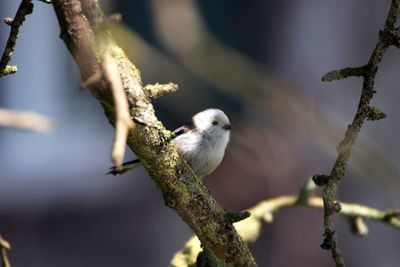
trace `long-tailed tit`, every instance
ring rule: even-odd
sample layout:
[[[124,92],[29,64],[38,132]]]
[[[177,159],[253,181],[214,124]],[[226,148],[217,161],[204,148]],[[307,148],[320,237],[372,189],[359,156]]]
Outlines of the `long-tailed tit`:
[[[172,140],[176,146],[182,158],[185,159],[199,178],[203,178],[213,172],[220,164],[222,160],[228,143],[230,138],[230,131],[232,127],[228,118],[224,112],[218,109],[207,109],[193,116],[191,125],[186,125],[179,128],[174,131],[175,136]],[[122,170],[118,170],[114,167],[110,168],[112,170],[106,174],[118,175],[123,173],[128,170],[132,169],[142,163],[137,159],[132,161],[124,163],[122,166]]]

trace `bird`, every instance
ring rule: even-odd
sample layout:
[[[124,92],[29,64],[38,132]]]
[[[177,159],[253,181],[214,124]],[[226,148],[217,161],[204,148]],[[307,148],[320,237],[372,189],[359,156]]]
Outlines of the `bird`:
[[[227,115],[221,109],[210,108],[195,114],[192,118],[192,122],[188,125],[184,125],[173,131],[174,136],[171,141],[175,144],[180,155],[190,166],[198,178],[202,179],[212,173],[221,163],[230,139],[230,133],[233,128]],[[114,166],[110,168],[110,171],[105,174],[119,175],[140,165],[141,165],[140,159],[136,159],[122,164],[122,168],[118,169]]]

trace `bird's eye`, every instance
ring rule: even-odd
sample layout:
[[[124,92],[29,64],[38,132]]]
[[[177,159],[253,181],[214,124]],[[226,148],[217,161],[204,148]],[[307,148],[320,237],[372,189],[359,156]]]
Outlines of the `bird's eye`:
[[[218,125],[218,120],[217,122],[216,120],[211,123],[214,125]]]

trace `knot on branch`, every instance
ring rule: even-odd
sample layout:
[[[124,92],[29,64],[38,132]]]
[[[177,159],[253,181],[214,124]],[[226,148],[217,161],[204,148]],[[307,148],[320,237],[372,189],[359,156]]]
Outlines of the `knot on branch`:
[[[163,84],[155,83],[157,84],[149,84],[144,87],[144,89],[147,94],[149,98],[154,99],[158,98],[166,94],[167,93],[175,92],[178,88],[178,85],[173,83]]]
[[[388,116],[377,108],[372,106],[370,107],[369,108],[368,113],[367,120],[374,121],[383,119],[387,117]]]
[[[230,223],[233,223],[241,221],[251,216],[251,213],[249,211],[235,212],[231,212],[227,211],[225,215],[227,219]]]
[[[392,29],[386,29],[382,31],[379,32],[379,36],[386,45],[386,46],[393,45],[397,47],[398,48],[400,48],[400,29],[397,27],[396,27]]]
[[[336,247],[336,238],[335,231],[332,231],[328,229],[325,229],[324,234],[324,238],[323,242],[320,246],[321,248],[327,250],[331,250],[335,245]]]
[[[388,221],[389,221],[393,218],[398,217],[400,214],[400,209],[390,209],[392,210],[385,211],[385,216],[384,214],[383,220]]]
[[[333,203],[324,203],[325,213],[326,214],[330,216],[335,213],[340,213],[341,209],[342,209],[341,204],[337,201],[333,201]]]
[[[340,203],[338,201],[334,201],[332,205],[329,207],[332,211],[333,212],[338,213],[340,212],[342,208]]]
[[[315,174],[312,178],[313,182],[318,186],[325,186],[328,182],[330,178],[330,176],[323,174]]]

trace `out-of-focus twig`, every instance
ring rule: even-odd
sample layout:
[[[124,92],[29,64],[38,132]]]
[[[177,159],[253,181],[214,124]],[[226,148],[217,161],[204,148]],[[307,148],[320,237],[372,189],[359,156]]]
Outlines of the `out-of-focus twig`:
[[[0,77],[6,75],[16,72],[16,67],[10,66],[7,69],[7,65],[11,59],[13,52],[15,48],[20,26],[22,25],[24,21],[26,16],[32,13],[33,9],[33,5],[30,0],[22,0],[20,5],[14,18],[10,20],[7,24],[11,26],[11,30],[7,42],[5,49],[0,60]]]
[[[1,234],[0,237],[0,254],[2,265],[4,267],[11,267],[11,264],[9,260],[7,255],[7,251],[11,249],[9,242],[2,238]]]
[[[343,139],[339,144],[337,148],[338,154],[330,175],[315,175],[316,183],[324,187],[323,191],[324,209],[324,239],[321,248],[331,250],[333,258],[337,266],[345,266],[344,260],[341,254],[338,243],[334,225],[333,214],[340,211],[343,207],[340,203],[336,201],[336,195],[340,182],[345,174],[348,162],[352,152],[353,147],[360,131],[365,121],[370,120],[378,120],[386,117],[385,114],[370,104],[372,98],[375,92],[374,87],[374,80],[380,63],[387,48],[391,45],[395,45],[398,37],[396,23],[400,14],[400,0],[392,0],[391,6],[383,29],[380,33],[378,42],[370,57],[368,63],[364,66],[353,68],[347,68],[330,72],[322,77],[322,81],[330,81],[337,80],[353,76],[363,76],[363,83],[361,95],[356,113],[351,124],[348,126]]]
[[[275,214],[279,211],[289,208],[301,206],[316,209],[325,209],[322,197],[312,196],[315,188],[310,178],[302,188],[298,195],[285,195],[263,201],[248,210],[251,214],[249,218],[233,224],[244,241],[248,243],[252,243],[256,241],[260,235],[262,228],[262,223],[272,223]],[[365,219],[378,221],[389,225],[396,229],[400,230],[400,220],[398,217],[400,210],[396,209],[385,211],[381,211],[367,206],[356,204],[341,202],[342,208],[340,212],[342,216],[349,219],[350,225],[353,233],[362,236],[369,232],[364,220]],[[172,267],[190,266],[196,262],[198,254],[202,251],[200,243],[195,235],[187,241],[183,249],[175,254],[169,265]]]
[[[115,123],[115,134],[114,141],[112,147],[111,157],[114,164],[117,170],[121,168],[124,156],[127,136],[129,131],[135,127],[134,123],[130,116],[128,102],[126,97],[118,70],[118,66],[112,57],[108,52],[103,55],[102,66],[104,75],[110,85],[113,95],[116,118]]]
[[[47,117],[36,113],[31,111],[13,111],[6,109],[0,108],[0,127],[6,127],[19,129],[24,130],[29,130],[41,132],[48,132],[53,131],[55,127],[53,122]]]

